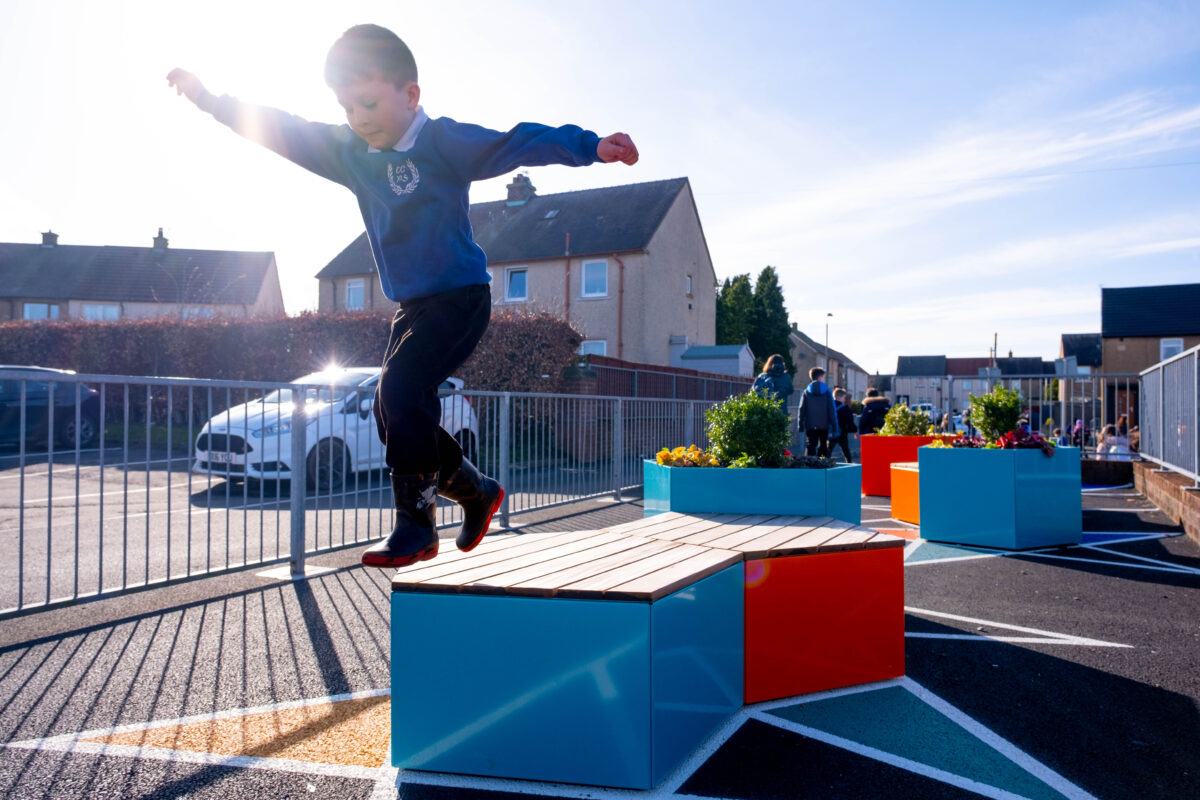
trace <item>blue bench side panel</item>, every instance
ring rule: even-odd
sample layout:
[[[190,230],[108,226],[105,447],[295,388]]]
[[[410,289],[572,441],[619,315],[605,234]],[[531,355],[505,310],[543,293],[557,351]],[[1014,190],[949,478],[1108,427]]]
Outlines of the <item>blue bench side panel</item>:
[[[723,723],[741,708],[743,695],[744,599],[742,564],[736,564],[653,604],[651,613],[653,721],[652,785],[658,785]]]
[[[445,772],[642,789],[650,788],[650,603],[396,592],[392,594],[392,766]]]

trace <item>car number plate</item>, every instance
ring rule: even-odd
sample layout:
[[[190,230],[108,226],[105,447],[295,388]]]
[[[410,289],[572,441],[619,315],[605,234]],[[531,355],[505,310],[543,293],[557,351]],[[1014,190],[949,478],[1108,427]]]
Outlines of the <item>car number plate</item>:
[[[209,454],[211,462],[220,463],[233,463],[235,454],[230,452],[214,452]]]

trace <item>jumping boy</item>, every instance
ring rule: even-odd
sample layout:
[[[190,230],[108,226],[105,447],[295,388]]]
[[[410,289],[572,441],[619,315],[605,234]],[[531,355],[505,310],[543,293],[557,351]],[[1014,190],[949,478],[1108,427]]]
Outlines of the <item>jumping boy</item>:
[[[461,504],[464,520],[455,544],[467,552],[481,541],[504,497],[504,489],[465,458],[458,443],[440,427],[439,385],[471,355],[489,323],[491,304],[485,254],[474,242],[468,216],[470,182],[496,177],[520,167],[553,164],[584,166],[600,161],[636,164],[639,153],[629,136],[620,132],[604,138],[575,126],[551,127],[525,122],[504,133],[444,118],[429,118],[421,105],[416,64],[407,45],[391,31],[371,24],[349,28],[333,45],[326,60],[325,79],[345,112],[348,125],[313,123],[275,109],[247,105],[227,95],[216,98],[192,73],[176,68],[166,76],[171,87],[233,130],[317,174],[349,188],[357,198],[385,296],[401,305],[393,320],[373,409],[390,473],[397,519],[390,537],[362,554],[363,564],[394,568],[433,558],[439,552],[434,510],[438,494]]]

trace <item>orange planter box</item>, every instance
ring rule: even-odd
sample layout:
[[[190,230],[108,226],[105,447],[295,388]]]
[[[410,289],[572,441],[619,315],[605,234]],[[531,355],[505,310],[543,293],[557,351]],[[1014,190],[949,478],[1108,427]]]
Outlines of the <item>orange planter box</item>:
[[[868,434],[860,438],[862,469],[862,491],[864,495],[883,496],[892,496],[890,469],[891,464],[899,462],[916,462],[918,458],[918,448],[938,439],[949,441],[960,437],[956,435],[922,436],[886,436],[875,434]]]
[[[904,675],[904,629],[903,546],[747,560],[745,564],[745,652],[744,701],[751,703],[888,679]]]
[[[891,513],[893,519],[916,524],[920,524],[920,505],[918,464],[914,462],[901,462],[892,464],[890,468],[891,493]]]

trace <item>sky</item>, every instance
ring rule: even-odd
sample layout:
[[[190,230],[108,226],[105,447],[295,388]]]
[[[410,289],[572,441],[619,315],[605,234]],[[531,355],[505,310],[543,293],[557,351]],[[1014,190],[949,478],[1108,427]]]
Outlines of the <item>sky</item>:
[[[503,130],[525,120],[633,135],[642,156],[639,164],[527,170],[540,194],[682,177],[690,179],[718,280],[776,267],[791,320],[813,338],[843,352],[870,372],[891,373],[899,355],[987,356],[995,335],[1000,355],[1056,357],[1061,333],[1099,332],[1101,287],[1197,282],[1200,270],[1200,2],[827,2],[612,0],[599,4],[538,0],[411,2],[115,2],[0,0],[0,242],[33,242],[52,229],[62,244],[148,246],[160,226],[174,248],[275,251],[288,313],[316,307],[318,271],[363,230],[352,195],[235,135],[168,89],[164,76],[175,65],[191,70],[212,90],[326,122],[344,121],[321,73],[328,46],[350,25],[372,21],[395,30],[415,52],[426,111]],[[473,202],[503,199],[508,177],[474,184]]]

